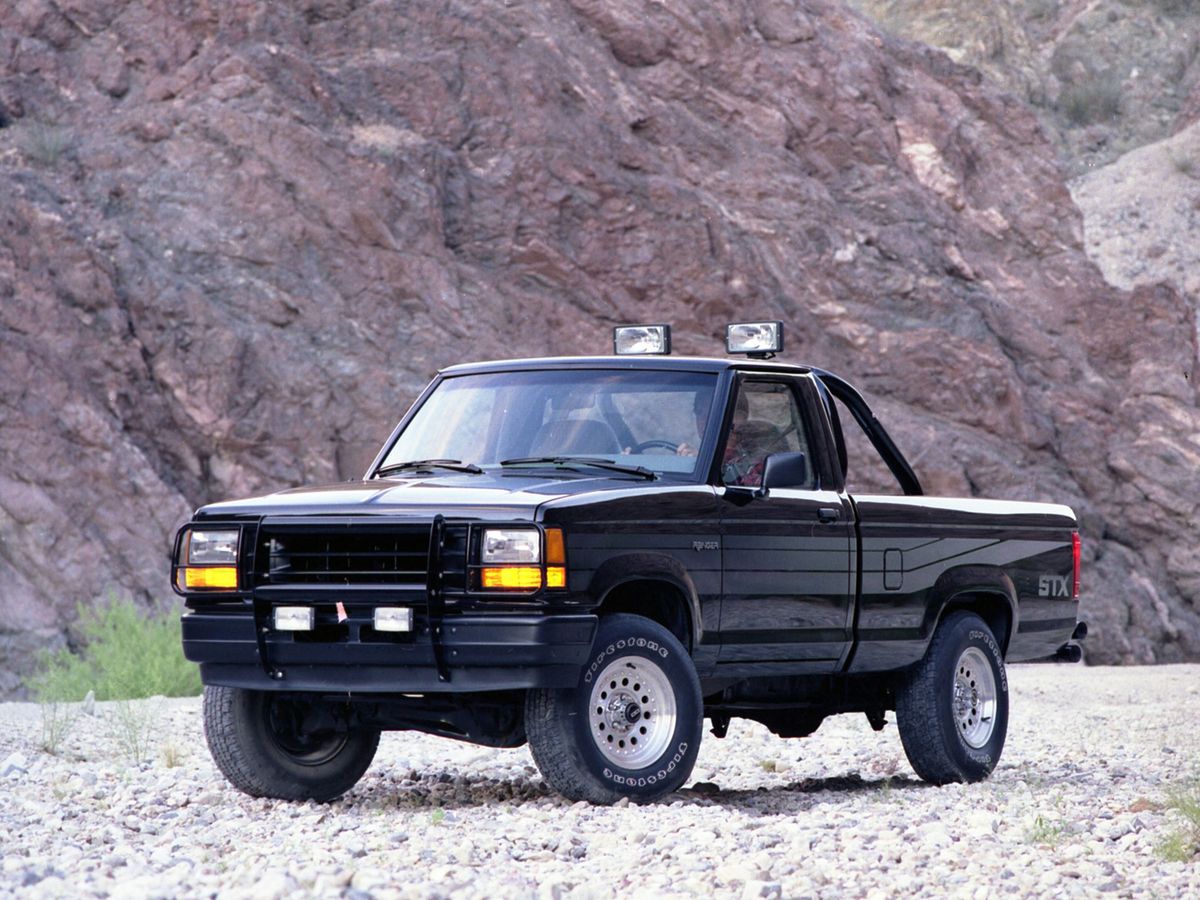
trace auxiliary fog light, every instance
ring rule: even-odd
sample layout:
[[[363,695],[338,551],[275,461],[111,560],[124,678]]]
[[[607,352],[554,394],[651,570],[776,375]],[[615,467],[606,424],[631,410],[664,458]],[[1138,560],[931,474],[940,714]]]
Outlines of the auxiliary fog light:
[[[619,355],[668,355],[671,350],[671,330],[669,324],[620,326],[614,328],[614,354]]]
[[[374,627],[376,631],[385,632],[412,632],[413,613],[411,608],[403,607],[379,607],[374,610]]]
[[[783,348],[783,326],[781,321],[764,322],[736,323],[727,326],[726,337],[727,353],[744,353],[751,356],[770,355],[781,352]]]
[[[314,608],[307,606],[283,606],[274,608],[274,623],[276,630],[285,631],[312,631],[314,626]]]

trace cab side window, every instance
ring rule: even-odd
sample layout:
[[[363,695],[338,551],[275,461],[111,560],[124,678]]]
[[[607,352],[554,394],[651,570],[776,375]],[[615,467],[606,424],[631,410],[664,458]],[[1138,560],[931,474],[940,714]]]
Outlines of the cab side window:
[[[726,485],[761,486],[765,458],[772,453],[803,452],[809,461],[805,482],[795,486],[799,488],[815,488],[815,479],[809,442],[796,391],[788,383],[766,380],[745,380],[738,386],[733,417],[727,434],[723,452],[722,479]]]

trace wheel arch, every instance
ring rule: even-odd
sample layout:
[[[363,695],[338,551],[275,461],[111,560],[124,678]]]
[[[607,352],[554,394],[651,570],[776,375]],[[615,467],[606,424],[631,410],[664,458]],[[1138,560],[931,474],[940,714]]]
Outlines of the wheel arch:
[[[624,554],[610,559],[597,569],[588,589],[600,616],[616,613],[629,613],[643,616],[657,622],[675,635],[690,653],[700,643],[703,630],[697,591],[690,575],[679,560],[659,554]]]
[[[940,623],[952,612],[962,610],[976,613],[988,625],[1005,656],[1018,627],[1019,613],[1016,588],[1011,578],[1001,569],[987,566],[965,566],[949,570],[938,579],[933,594],[935,601],[928,606],[924,630],[927,637],[931,637]]]

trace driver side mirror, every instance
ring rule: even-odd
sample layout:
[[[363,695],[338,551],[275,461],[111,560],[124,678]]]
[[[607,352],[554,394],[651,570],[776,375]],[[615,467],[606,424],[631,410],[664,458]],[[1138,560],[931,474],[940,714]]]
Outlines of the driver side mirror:
[[[809,471],[806,455],[802,452],[784,452],[768,455],[765,460],[761,486],[757,495],[765,497],[772,487],[807,487],[809,482]]]

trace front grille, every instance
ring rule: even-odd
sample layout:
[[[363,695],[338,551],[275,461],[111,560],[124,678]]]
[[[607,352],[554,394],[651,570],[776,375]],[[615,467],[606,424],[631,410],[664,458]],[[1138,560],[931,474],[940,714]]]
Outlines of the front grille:
[[[371,585],[424,586],[427,580],[430,528],[428,523],[383,523],[361,522],[334,525],[310,522],[302,524],[266,523],[260,528],[256,558],[257,582],[262,585]],[[447,587],[464,582],[459,572],[465,572],[466,527],[447,527],[443,563]]]

